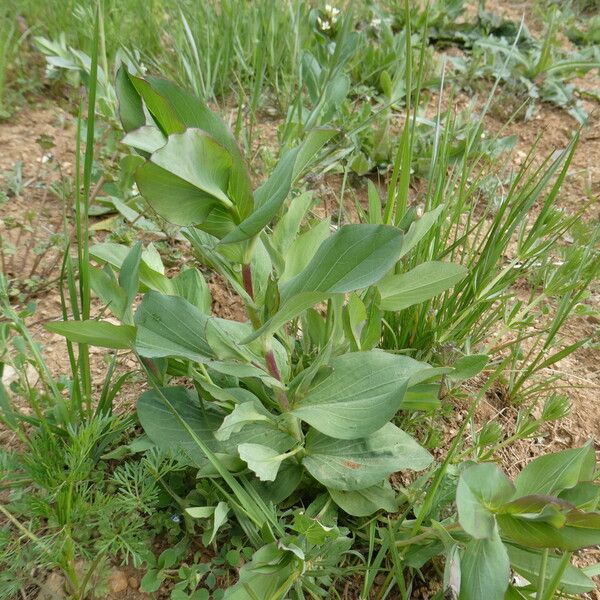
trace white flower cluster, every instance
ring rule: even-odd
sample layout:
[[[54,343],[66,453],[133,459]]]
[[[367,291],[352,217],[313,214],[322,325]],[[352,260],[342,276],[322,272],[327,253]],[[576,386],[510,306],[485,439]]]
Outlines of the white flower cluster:
[[[317,17],[317,24],[319,28],[323,31],[330,31],[337,21],[340,10],[328,4],[326,4],[323,12],[323,16]]]

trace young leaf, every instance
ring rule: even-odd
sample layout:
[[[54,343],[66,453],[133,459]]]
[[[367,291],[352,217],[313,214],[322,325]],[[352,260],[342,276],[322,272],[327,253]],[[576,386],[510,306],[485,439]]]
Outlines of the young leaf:
[[[206,544],[212,543],[215,538],[218,531],[225,522],[226,522],[229,511],[229,505],[225,502],[219,502],[215,508],[213,519],[213,526],[211,535]]]
[[[399,409],[411,376],[419,371],[428,368],[427,364],[418,362],[411,358],[373,350],[373,351],[349,353],[331,360],[332,374],[309,392],[307,396],[295,402],[293,414],[328,436],[344,439],[355,439],[364,437],[378,430],[394,416]]]
[[[377,287],[381,295],[381,309],[391,311],[397,311],[428,300],[445,291],[464,278],[467,273],[467,268],[453,263],[437,262],[426,262],[405,273],[388,276],[378,283]]]
[[[112,273],[110,275],[104,270],[89,266],[89,271],[91,288],[102,301],[119,320],[124,320],[127,307],[127,298],[125,292],[118,284],[118,282]]]
[[[432,462],[432,456],[410,436],[389,422],[367,438],[355,440],[340,440],[329,437],[311,428],[306,437],[306,454],[303,461],[305,467],[313,477],[330,489],[352,491],[370,487],[379,483],[392,473],[403,469],[422,470]]]
[[[226,416],[218,430],[215,433],[215,437],[219,440],[228,440],[232,434],[237,433],[248,423],[259,421],[267,421],[271,419],[271,415],[264,407],[257,398],[255,401],[244,402],[235,406],[232,412]]]
[[[123,261],[119,275],[118,281],[126,296],[126,305],[129,318],[131,318],[130,307],[138,291],[139,283],[139,270],[142,253],[142,247],[141,242],[137,242],[131,249]]]
[[[456,495],[456,502],[458,510],[459,521],[464,530],[476,539],[492,539],[496,531],[495,517],[492,511],[510,500],[515,492],[514,487],[510,481],[494,463],[484,463],[467,467],[462,473],[459,479]]]
[[[213,516],[215,512],[215,506],[200,506],[198,507],[189,507],[185,509],[186,513],[190,515],[192,518],[197,519],[209,518]]]
[[[461,557],[461,583],[459,596],[461,600],[502,600],[509,583],[510,570],[509,559],[505,547],[497,533],[490,539],[475,539],[468,543]]]
[[[280,454],[277,450],[261,444],[247,443],[238,445],[238,451],[241,459],[245,461],[250,469],[255,472],[258,477],[261,481],[274,481],[277,475],[280,465],[288,457],[284,454]]]
[[[299,274],[309,263],[320,246],[330,235],[330,223],[329,219],[323,219],[293,240],[284,255],[285,264],[284,271],[280,279],[281,283],[285,282]]]
[[[53,322],[46,324],[46,329],[52,333],[56,333],[65,337],[72,342],[81,343],[97,346],[116,349],[125,349],[132,348],[136,339],[136,328],[128,325],[116,325],[108,322],[91,320],[77,321]]]
[[[592,479],[595,466],[595,456],[593,446],[589,443],[580,448],[569,449],[539,457],[531,462],[520,472],[515,481],[516,491],[519,496],[523,496],[535,494],[556,494],[566,489],[574,487],[578,482]]]
[[[281,285],[281,307],[274,317],[242,342],[247,343],[259,337],[273,332],[287,322],[315,304],[337,293],[344,293],[367,287],[376,282],[395,264],[403,235],[397,228],[390,226],[361,224],[343,226],[332,236],[323,242],[310,262],[298,275]]]
[[[212,305],[212,300],[209,288],[202,274],[196,268],[189,268],[181,271],[175,278],[171,279],[175,294],[183,298],[206,314],[210,314]]]

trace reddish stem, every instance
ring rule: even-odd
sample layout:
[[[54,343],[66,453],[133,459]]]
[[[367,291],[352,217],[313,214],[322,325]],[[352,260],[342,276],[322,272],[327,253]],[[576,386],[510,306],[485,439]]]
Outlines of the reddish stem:
[[[245,290],[248,294],[252,300],[254,300],[254,296],[252,279],[251,268],[250,264],[244,264],[242,267],[242,271],[243,285]]]

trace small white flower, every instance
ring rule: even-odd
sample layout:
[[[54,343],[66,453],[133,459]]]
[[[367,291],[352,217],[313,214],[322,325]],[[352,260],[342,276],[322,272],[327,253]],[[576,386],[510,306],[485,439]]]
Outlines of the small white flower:
[[[324,20],[319,17],[317,19],[317,23],[320,29],[324,31],[331,29],[331,24],[328,20]]]

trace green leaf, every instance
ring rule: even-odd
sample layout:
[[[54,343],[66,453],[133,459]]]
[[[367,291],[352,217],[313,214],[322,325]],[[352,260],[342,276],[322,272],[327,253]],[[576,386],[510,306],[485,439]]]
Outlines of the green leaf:
[[[154,390],[146,391],[139,399],[137,405],[137,413],[141,424],[148,437],[161,449],[173,451],[180,450],[198,466],[206,464],[206,457],[182,425],[180,419],[185,421],[202,441],[206,445],[214,452],[219,451],[220,446],[212,433],[220,426],[221,418],[215,410],[208,407],[204,410],[199,404],[196,392],[182,387],[167,387],[160,390],[173,406],[179,417],[175,416],[163,402],[159,394]]]
[[[213,516],[215,512],[215,506],[200,506],[198,507],[189,507],[185,509],[186,513],[190,515],[192,518],[197,519],[209,518]]]
[[[151,207],[162,217],[174,224],[178,225],[201,224],[208,220],[209,214],[221,204],[217,199],[177,176],[151,162],[147,162],[136,171],[135,179],[141,194]]]
[[[568,551],[575,551],[587,547],[600,545],[600,513],[586,513],[573,510],[566,514],[565,525],[557,528],[550,522],[532,520],[521,516],[505,514],[497,514],[497,521],[502,533],[502,536],[516,543],[532,548],[557,548]]]
[[[459,599],[464,600],[502,600],[508,587],[510,575],[510,567],[508,555],[505,547],[497,533],[490,539],[471,540],[467,545],[461,557],[461,582]]]
[[[162,583],[166,576],[163,572],[156,569],[149,569],[142,578],[140,585],[143,591],[149,593],[156,592],[160,587]]]
[[[156,212],[168,221],[178,225],[190,225],[203,223],[214,208],[221,203],[225,208],[233,205],[227,193],[233,158],[230,153],[205,132],[195,129],[189,129],[182,133],[169,136],[167,143],[152,154],[151,159],[136,171],[136,181],[141,193]]]
[[[304,468],[299,464],[293,461],[286,461],[281,464],[275,481],[271,482],[260,482],[257,480],[250,481],[265,502],[277,505],[285,500],[296,490],[302,479],[305,473]]]
[[[165,135],[169,135],[173,133],[180,133],[185,130],[185,126],[179,118],[170,102],[153,89],[148,81],[140,77],[128,73],[130,81],[137,92],[144,102],[148,110]]]
[[[579,483],[575,486],[561,492],[559,496],[562,499],[570,503],[580,510],[596,510],[600,502],[600,485],[592,482],[588,482],[584,481]]]
[[[164,275],[164,267],[151,243],[142,253],[141,262],[139,266],[139,275],[140,283],[150,289],[167,294],[173,294],[174,290],[171,280]],[[90,255],[97,260],[108,264],[120,270],[129,251],[129,247],[125,245],[105,242],[105,243],[96,244],[90,247]]]
[[[281,307],[277,313],[258,330],[242,342],[247,343],[261,336],[272,333],[284,324],[315,304],[324,300],[336,293],[344,293],[367,287],[381,278],[395,263],[403,235],[397,228],[389,226],[361,224],[343,226],[332,236],[323,242],[310,262],[299,274],[281,285]]]
[[[140,96],[129,78],[126,66],[123,63],[118,70],[115,81],[115,87],[118,99],[119,107],[119,116],[125,131],[128,132],[135,130],[145,125],[146,121],[144,114],[142,101]]]
[[[277,450],[261,444],[245,443],[238,446],[238,451],[241,459],[245,461],[250,469],[256,474],[261,481],[275,481],[280,465],[288,457],[284,454],[280,454]]]
[[[328,488],[349,491],[358,490],[376,485],[392,473],[403,469],[422,470],[432,463],[431,455],[410,436],[390,422],[367,438],[356,440],[340,440],[329,437],[311,428],[306,437],[306,454],[302,462],[312,476]]]
[[[434,209],[424,214],[420,219],[413,222],[410,227],[403,240],[399,258],[404,256],[418,244],[436,222],[444,208],[444,204],[441,204]]]
[[[524,496],[538,494],[554,494],[575,486],[578,482],[592,479],[595,466],[595,456],[593,446],[589,443],[580,448],[570,449],[539,457],[528,464],[517,477],[515,481],[516,491],[519,496]]]
[[[300,146],[287,151],[278,163],[270,177],[256,191],[254,198],[255,209],[247,218],[221,240],[221,244],[230,244],[243,241],[253,237],[266,227],[282,206],[290,191],[293,182],[315,155],[338,131],[331,129],[315,129],[310,131]]]
[[[293,169],[296,159],[298,150],[294,149],[288,152],[282,157],[269,178],[255,193],[255,203],[256,209],[241,223],[221,240],[221,244],[235,243],[249,239],[258,234],[271,220],[281,207],[289,192],[291,186]]]
[[[202,362],[217,358],[206,338],[206,331],[210,318],[200,310],[183,298],[172,296],[167,296],[150,290],[144,297],[135,315],[135,320],[138,330],[136,348],[140,355],[148,358],[165,357],[179,357]]]
[[[295,277],[282,285],[281,292],[282,301],[285,301],[300,293],[317,291],[327,293],[344,293],[367,287],[375,283],[389,271],[395,263],[399,254],[403,234],[395,227],[380,225],[359,224],[341,226],[337,232],[321,244],[315,255],[305,269]]]
[[[275,542],[258,549],[254,554],[250,563],[243,565],[239,572],[239,581],[224,592],[223,600],[241,600],[274,599],[285,598],[295,579],[300,576],[302,568],[295,564],[299,559],[289,557],[292,553],[278,547]],[[297,575],[292,574],[297,570]]]
[[[238,433],[248,423],[260,421],[267,421],[271,420],[271,415],[263,406],[257,398],[255,401],[249,401],[236,405],[231,413],[226,416],[218,430],[215,433],[215,437],[219,440],[224,441],[229,439],[233,433]]]
[[[276,331],[286,323],[296,317],[307,309],[324,300],[327,296],[319,292],[304,292],[295,296],[289,300],[280,308],[278,312],[261,327],[243,339],[240,344],[248,344],[262,336],[269,335]]]
[[[142,253],[142,247],[141,242],[137,242],[130,250],[122,263],[118,281],[126,296],[126,307],[129,309],[138,291],[139,281],[139,270]]]
[[[496,464],[484,463],[470,466],[462,472],[457,486],[456,499],[459,521],[464,530],[476,539],[491,539],[495,534],[496,528],[494,515],[492,511],[509,501],[514,495],[515,490],[513,485]]]
[[[136,328],[128,325],[116,325],[108,322],[91,320],[77,321],[53,322],[49,323],[45,326],[48,331],[61,335],[74,342],[115,349],[127,349],[132,348],[136,340]]]
[[[314,202],[314,197],[312,192],[305,192],[295,197],[293,197],[280,219],[278,219],[273,228],[272,237],[273,246],[279,251],[284,254],[296,238],[301,224],[307,213]],[[323,221],[319,220],[319,223]]]
[[[285,264],[284,271],[280,279],[282,283],[289,280],[299,274],[309,263],[320,246],[326,239],[330,237],[330,220],[327,218],[319,221],[312,227],[300,235],[292,241],[284,255]]]
[[[428,300],[445,291],[464,278],[468,269],[458,264],[433,261],[423,263],[406,273],[390,275],[378,283],[377,287],[381,295],[381,306],[383,310],[395,311],[404,309],[408,307]]]
[[[376,431],[392,419],[399,409],[411,376],[430,366],[407,357],[373,350],[371,351],[349,353],[333,359],[330,364],[334,371],[329,376],[305,396],[294,403],[292,414],[308,423],[321,432],[332,437],[344,439],[353,439],[362,438]]]
[[[90,281],[90,285],[92,289],[102,301],[119,320],[124,320],[127,307],[127,298],[123,289],[119,286],[114,274],[110,275],[104,270],[89,266]]]
[[[162,133],[158,127],[145,125],[129,132],[123,139],[121,143],[150,154],[164,146],[167,141],[167,137]]]
[[[140,422],[149,438],[161,449],[173,451],[181,451],[189,458],[191,463],[201,468],[207,468],[206,455],[195,441],[194,435],[213,453],[218,453],[219,459],[227,458],[229,465],[236,465],[235,469],[241,468],[243,463],[239,461],[237,447],[244,443],[261,443],[268,438],[270,447],[281,453],[286,452],[295,442],[294,438],[280,430],[276,425],[269,422],[256,422],[247,424],[239,433],[234,433],[225,441],[218,441],[213,434],[222,424],[223,414],[217,411],[211,403],[200,404],[196,392],[182,387],[167,387],[159,389],[173,407],[173,411],[165,404],[160,394],[154,390],[146,392],[138,400],[137,411]]]
[[[215,508],[213,519],[213,526],[211,535],[206,544],[207,545],[213,542],[218,532],[222,525],[226,522],[229,511],[229,505],[225,502],[219,502]]]
[[[381,509],[392,514],[398,510],[398,500],[388,481],[381,482],[381,484],[358,490],[352,491],[346,491],[329,489],[329,492],[334,502],[343,510],[350,515],[358,517],[364,517],[372,514]]]
[[[486,366],[489,360],[488,355],[482,354],[475,354],[463,356],[456,361],[453,366],[454,370],[448,374],[448,378],[454,381],[460,381],[472,378],[481,372]]]
[[[226,193],[232,162],[232,155],[213,138],[204,131],[197,129],[187,129],[184,133],[170,135],[166,144],[151,155],[151,162],[166,170],[202,191],[209,197],[218,199],[226,206],[231,206],[231,202]]]
[[[401,404],[400,409],[404,411],[423,411],[430,412],[435,410],[441,406],[441,402],[439,398],[440,394],[440,384],[419,384],[408,389],[405,394]]]
[[[206,314],[210,314],[212,306],[212,297],[208,286],[202,274],[196,268],[188,268],[180,272],[172,281],[175,294],[183,298]]]
[[[511,565],[515,571],[532,583],[537,589],[539,586],[539,571],[542,560],[542,556],[540,552],[533,551],[518,547],[509,544],[506,545]],[[564,592],[577,595],[581,595],[594,589],[595,585],[594,581],[585,575],[581,570],[576,568],[569,563],[561,576],[558,588]],[[547,565],[544,579],[546,588],[554,577],[559,568],[561,568],[561,557],[549,554],[547,558]]]

